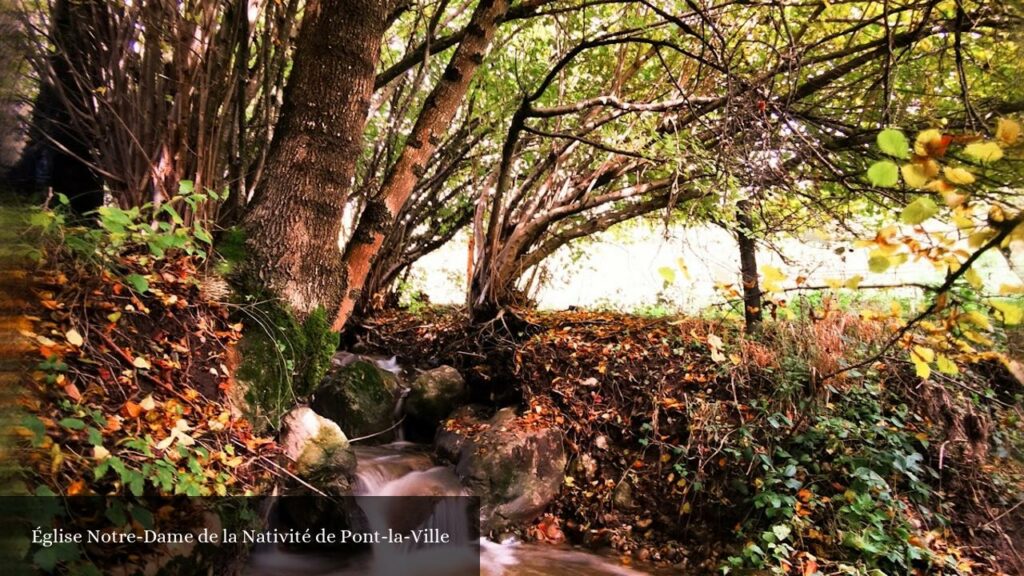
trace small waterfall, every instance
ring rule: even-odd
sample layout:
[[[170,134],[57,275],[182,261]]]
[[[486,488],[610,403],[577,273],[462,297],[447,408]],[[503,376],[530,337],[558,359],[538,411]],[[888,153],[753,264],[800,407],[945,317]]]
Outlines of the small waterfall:
[[[520,543],[513,540],[497,543],[474,538],[466,511],[455,496],[468,496],[467,491],[450,468],[436,465],[424,447],[405,442],[398,442],[386,445],[355,448],[357,457],[355,501],[365,515],[371,531],[385,532],[390,528],[403,531],[420,530],[422,534],[450,534],[450,543],[442,546],[407,540],[401,544],[375,543],[372,547],[372,557],[344,558],[333,556],[288,552],[261,553],[245,574],[253,576],[478,576],[642,576],[646,574],[595,554],[561,547]],[[668,569],[663,574],[679,574],[674,570]]]
[[[461,484],[450,468],[433,465],[430,458],[407,443],[396,443],[382,447],[358,448],[356,502],[365,514],[371,531],[375,533],[386,533],[392,529],[412,536],[399,543],[383,541],[374,543],[371,573],[383,576],[397,574],[450,575],[476,574],[479,564],[479,542],[470,526],[470,515],[476,512],[467,507],[469,493]],[[442,537],[446,540],[443,544],[437,540]]]

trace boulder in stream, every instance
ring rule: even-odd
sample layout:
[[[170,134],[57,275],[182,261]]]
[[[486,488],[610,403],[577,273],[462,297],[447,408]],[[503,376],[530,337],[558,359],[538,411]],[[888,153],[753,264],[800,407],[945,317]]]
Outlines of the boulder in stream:
[[[347,492],[356,466],[356,458],[347,438],[338,425],[334,422],[321,416],[309,407],[297,407],[283,417],[281,443],[285,454],[293,461],[296,474],[300,477],[309,480],[315,484],[329,487],[339,494]]]
[[[395,404],[399,387],[398,378],[392,373],[382,369],[369,360],[356,359],[330,371],[315,393],[311,405],[316,412],[336,422],[352,437],[361,437],[381,432],[392,426]],[[393,433],[387,433],[373,438],[378,442],[385,442],[394,439]]]
[[[471,414],[472,408],[456,412],[445,424],[437,436],[438,453],[450,455],[457,451],[456,472],[472,493],[480,497],[482,506],[482,532],[498,531],[530,522],[539,516],[558,493],[563,482],[567,461],[562,432],[556,428],[540,425],[517,415],[512,408],[501,409],[488,421],[481,421]]]
[[[450,366],[441,366],[421,373],[411,384],[405,406],[405,410],[411,427],[428,431],[428,437],[433,434],[437,427],[466,397],[466,383],[460,373]]]

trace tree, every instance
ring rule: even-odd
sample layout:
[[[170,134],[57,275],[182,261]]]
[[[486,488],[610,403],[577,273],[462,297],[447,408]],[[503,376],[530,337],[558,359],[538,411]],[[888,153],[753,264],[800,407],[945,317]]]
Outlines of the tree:
[[[27,35],[32,66],[40,84],[32,128],[32,145],[23,159],[24,173],[31,177],[37,160],[54,156],[62,165],[53,172],[68,181],[64,189],[87,183],[94,195],[105,187],[115,203],[123,208],[167,202],[177,195],[180,181],[191,180],[197,190],[232,191],[226,214],[236,214],[249,194],[249,183],[259,174],[262,158],[254,149],[276,120],[277,103],[291,44],[291,29],[300,1],[236,0],[230,2],[146,0],[127,2],[57,0],[50,11],[25,2],[19,13]],[[221,216],[219,203],[209,201],[199,213],[182,209],[186,224],[195,218],[209,223]]]
[[[309,8],[297,44],[292,75],[285,95],[285,105],[270,153],[267,170],[245,219],[251,276],[301,318],[322,307],[333,316],[333,328],[340,331],[359,302],[372,262],[383,245],[387,232],[426,170],[426,165],[452,120],[508,6],[504,0],[481,0],[475,10],[442,75],[426,99],[401,152],[388,171],[380,187],[370,195],[342,252],[337,247],[357,161],[362,151],[362,134],[374,87],[381,40],[389,19],[389,5],[375,1],[325,0]],[[346,78],[345,90],[337,90],[336,79]]]
[[[684,218],[725,222],[744,244],[744,281],[752,304],[757,299],[751,277],[757,273],[750,231],[756,228],[795,232],[819,218],[841,216],[859,201],[900,206],[905,197],[867,186],[847,169],[877,129],[917,108],[940,111],[962,104],[967,93],[960,82],[922,88],[914,82],[937,77],[950,59],[961,62],[968,31],[977,47],[995,46],[1021,18],[1018,12],[982,4],[947,12],[934,1],[897,4],[853,3],[833,6],[695,5],[679,14],[650,1],[623,30],[582,38],[542,74],[511,115],[494,188],[478,212],[470,304],[483,319],[517,300],[517,282],[526,272],[564,244],[624,220],[668,207],[687,207]],[[770,215],[771,223],[746,222],[740,205],[749,189],[764,195],[756,213]],[[983,73],[980,67],[963,73],[972,79]],[[575,87],[564,77],[588,79]],[[622,73],[636,66],[635,80]],[[632,46],[642,55],[621,50],[622,46]],[[563,74],[571,63],[575,74]]]

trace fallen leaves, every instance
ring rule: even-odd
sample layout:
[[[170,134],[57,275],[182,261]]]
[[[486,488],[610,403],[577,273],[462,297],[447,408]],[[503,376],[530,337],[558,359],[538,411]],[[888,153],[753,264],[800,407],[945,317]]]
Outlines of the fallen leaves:
[[[152,490],[168,493],[227,494],[227,489],[258,492],[270,473],[252,463],[256,454],[272,455],[276,449],[272,441],[255,437],[246,421],[232,418],[224,403],[223,388],[231,378],[223,352],[241,337],[240,325],[229,321],[229,312],[219,304],[204,301],[195,280],[197,272],[189,259],[161,261],[162,270],[150,270],[128,255],[121,264],[146,281],[145,287],[136,277],[130,289],[109,271],[91,269],[58,253],[52,255],[49,264],[62,272],[43,275],[37,290],[40,319],[24,336],[34,342],[41,361],[33,374],[36,396],[32,403],[38,425],[28,432],[40,450],[28,461],[56,493],[102,494],[127,490],[137,494]]]
[[[76,329],[72,328],[65,333],[65,337],[69,344],[76,348],[81,347],[84,343],[84,339],[81,335]]]

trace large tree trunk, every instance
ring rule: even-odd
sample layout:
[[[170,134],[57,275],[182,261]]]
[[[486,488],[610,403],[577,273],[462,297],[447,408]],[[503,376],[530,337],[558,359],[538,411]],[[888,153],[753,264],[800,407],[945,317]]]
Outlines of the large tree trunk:
[[[284,104],[265,169],[244,221],[249,253],[249,274],[270,293],[282,299],[300,318],[321,307],[332,312],[339,307],[345,284],[345,270],[339,245],[343,213],[363,144],[363,132],[373,90],[382,37],[386,29],[388,3],[380,0],[315,0],[307,4],[304,22],[297,42],[292,73],[285,92]]]
[[[737,205],[736,217],[738,226],[737,233],[737,238],[739,246],[745,324],[748,332],[758,331],[763,317],[762,308],[762,293],[760,288],[756,255],[756,240],[751,236],[753,229],[753,222],[750,203],[746,200],[741,200]]]
[[[97,21],[104,22],[107,14],[105,4],[95,0],[78,2],[59,0],[53,4],[51,37],[54,51],[49,57],[49,65],[53,71],[53,83],[44,79],[34,103],[29,145],[24,150],[19,165],[15,168],[17,184],[27,190],[45,191],[51,189],[68,197],[73,211],[79,216],[101,207],[103,200],[102,180],[94,170],[93,143],[76,120],[69,106],[76,106],[85,100],[87,87],[99,84],[88,61],[97,50],[91,43],[89,24]]]
[[[333,312],[333,329],[340,332],[358,303],[371,266],[392,223],[426,169],[426,165],[453,118],[507,8],[507,0],[481,0],[441,79],[428,97],[401,154],[378,191],[369,199],[343,255],[338,249],[343,213],[362,146],[362,135],[373,89],[381,39],[387,27],[388,4],[369,0],[322,0],[309,5],[294,57],[294,69],[285,94],[285,104],[262,180],[245,220],[249,252],[249,275],[302,318],[320,307]]]

